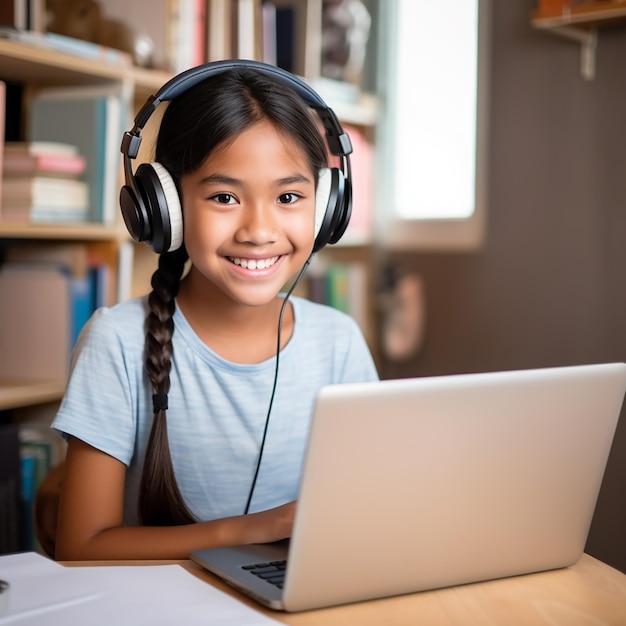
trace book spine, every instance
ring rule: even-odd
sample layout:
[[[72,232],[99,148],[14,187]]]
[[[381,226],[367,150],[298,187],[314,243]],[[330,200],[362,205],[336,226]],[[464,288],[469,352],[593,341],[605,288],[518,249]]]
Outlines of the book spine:
[[[77,177],[81,175],[85,172],[86,166],[85,159],[80,156],[66,156],[50,154],[21,155],[5,153],[2,171],[5,176],[19,176],[34,175],[39,173],[44,174],[62,174],[68,176]]]

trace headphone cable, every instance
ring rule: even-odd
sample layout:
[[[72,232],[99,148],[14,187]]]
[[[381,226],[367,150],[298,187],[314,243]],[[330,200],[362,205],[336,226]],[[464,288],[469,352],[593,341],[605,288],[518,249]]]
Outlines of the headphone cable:
[[[254,475],[244,511],[244,515],[248,514],[251,502],[259,473],[264,449],[268,430],[270,416],[276,391],[279,368],[279,359],[281,344],[281,337],[283,317],[286,305],[289,298],[303,277],[306,270],[311,262],[312,255],[311,253],[297,277],[287,292],[284,298],[280,309],[277,334],[277,342],[275,367],[273,383],[271,395],[266,417],[259,453]]]

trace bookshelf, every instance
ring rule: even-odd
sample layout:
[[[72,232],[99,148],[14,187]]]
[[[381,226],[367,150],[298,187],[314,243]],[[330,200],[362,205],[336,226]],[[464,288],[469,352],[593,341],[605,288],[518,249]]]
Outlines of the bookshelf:
[[[0,39],[0,79],[22,84],[24,88],[24,101],[28,102],[29,94],[41,88],[54,87],[73,87],[91,85],[125,89],[132,102],[140,102],[156,91],[171,76],[163,71],[138,68],[126,62],[110,63],[95,59],[84,58],[65,52],[7,39]],[[110,305],[117,299],[117,282],[122,278],[118,275],[121,270],[119,260],[121,247],[128,245],[128,237],[121,223],[110,225],[91,223],[65,224],[40,224],[3,220],[0,215],[0,247],[32,242],[62,244],[86,244],[95,248],[106,258],[114,277],[109,300]],[[6,410],[58,401],[62,397],[65,381],[60,372],[58,379],[24,380],[0,379],[0,410]]]
[[[0,39],[0,67],[3,80],[9,80],[35,86],[66,86],[110,84],[127,84],[133,91],[136,99],[145,99],[171,77],[164,71],[140,68],[127,64],[110,63],[84,58],[57,50],[29,45],[18,41]]]
[[[591,81],[595,76],[595,63],[598,40],[598,29],[626,25],[626,0],[596,0],[579,2],[566,1],[558,2],[540,0],[536,9],[532,14],[531,23],[534,28],[557,35],[575,42],[581,45],[580,69],[582,77]]]
[[[13,409],[56,401],[63,395],[65,383],[61,380],[56,381],[50,380],[32,380],[28,381],[22,380],[6,379],[8,380],[0,380],[0,411],[4,410]]]

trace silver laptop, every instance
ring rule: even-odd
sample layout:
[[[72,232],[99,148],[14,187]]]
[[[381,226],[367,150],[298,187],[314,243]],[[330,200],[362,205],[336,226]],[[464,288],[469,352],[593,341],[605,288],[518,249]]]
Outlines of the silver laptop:
[[[190,558],[271,609],[299,611],[570,566],[582,555],[626,389],[626,364],[618,363],[544,369],[397,380],[323,387],[316,401],[291,541],[274,544],[196,551]]]

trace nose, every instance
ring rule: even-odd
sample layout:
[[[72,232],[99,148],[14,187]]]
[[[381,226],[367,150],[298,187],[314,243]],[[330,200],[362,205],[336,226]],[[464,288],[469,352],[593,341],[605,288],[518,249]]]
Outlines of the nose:
[[[275,207],[262,202],[258,202],[252,206],[246,207],[242,213],[241,220],[235,235],[236,240],[241,243],[251,243],[257,245],[262,245],[275,242],[279,237],[279,222]]]

